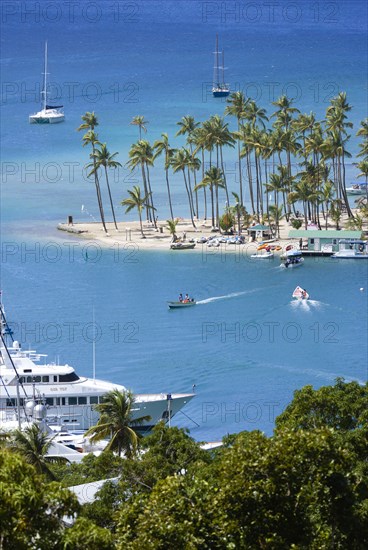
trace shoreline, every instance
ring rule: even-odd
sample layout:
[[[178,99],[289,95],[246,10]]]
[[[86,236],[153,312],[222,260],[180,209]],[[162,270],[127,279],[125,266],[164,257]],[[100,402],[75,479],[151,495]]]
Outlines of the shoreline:
[[[131,221],[129,222],[117,222],[118,231],[112,222],[106,222],[108,234],[104,232],[101,222],[88,222],[58,223],[57,229],[65,232],[81,241],[93,241],[105,248],[109,248],[122,246],[126,249],[131,245],[137,245],[141,250],[170,251],[170,245],[172,241],[172,236],[169,232],[166,222],[157,222],[157,231],[151,223],[143,223],[144,238],[142,238],[139,221]],[[195,242],[202,236],[206,237],[215,236],[229,236],[217,231],[212,231],[210,220],[196,220],[196,230],[192,225],[191,221],[187,219],[181,219],[177,225],[177,237],[188,244],[193,238]],[[206,243],[196,243],[195,247],[189,251],[180,251],[183,253],[203,251],[205,249],[214,253],[219,250],[228,253],[233,253],[234,251],[247,249],[251,253],[255,253],[262,240],[251,241],[245,229],[241,233],[246,238],[243,244],[231,244],[221,243],[218,248],[208,247]],[[277,254],[282,254],[286,246],[293,244],[299,249],[298,239],[292,239],[288,237],[289,231],[294,228],[283,219],[280,224],[280,238],[276,238],[270,245],[282,247],[280,251],[273,251]],[[329,224],[327,230],[334,230],[336,226]],[[341,223],[342,229],[346,220],[342,218]]]

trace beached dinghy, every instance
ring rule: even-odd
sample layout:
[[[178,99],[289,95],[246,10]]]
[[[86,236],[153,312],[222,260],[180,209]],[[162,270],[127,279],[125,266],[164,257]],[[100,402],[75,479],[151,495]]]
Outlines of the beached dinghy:
[[[169,247],[173,250],[183,250],[194,249],[195,247],[195,243],[187,243],[180,242],[176,243],[172,243]]]
[[[297,286],[294,291],[292,295],[293,298],[300,300],[307,300],[309,299],[309,295],[306,290],[302,288],[299,286]]]

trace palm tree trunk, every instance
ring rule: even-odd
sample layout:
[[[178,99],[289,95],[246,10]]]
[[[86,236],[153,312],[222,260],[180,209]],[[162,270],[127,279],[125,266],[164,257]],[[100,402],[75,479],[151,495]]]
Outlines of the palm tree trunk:
[[[107,166],[105,166],[105,174],[108,191],[110,202],[113,218],[115,229],[118,230],[113,203],[112,198],[111,191],[108,178]]]
[[[193,196],[193,194],[191,186],[190,170],[188,166],[188,186],[190,197],[190,206],[193,217],[196,215],[195,212]]]
[[[247,149],[246,157],[247,165],[248,181],[250,197],[252,211],[253,217],[255,213],[254,201],[253,188],[252,179],[252,175],[250,163],[250,154],[248,150]]]
[[[191,198],[187,182],[185,171],[184,167],[182,170],[183,173],[185,186],[188,198],[189,205],[190,211],[190,215],[192,224],[195,229],[196,227],[196,226],[194,222],[193,215],[192,211]]]
[[[100,214],[101,220],[105,233],[108,233],[106,226],[104,212],[101,193],[98,175],[97,170],[95,155],[95,148],[94,143],[92,143],[93,159],[94,173],[95,185],[98,203]]]
[[[211,183],[210,188],[211,200],[211,204],[212,222],[212,228],[216,227],[215,226],[215,218],[214,203],[214,199],[213,186]]]
[[[241,155],[240,152],[241,148],[240,147],[240,139],[237,140],[238,152],[239,172],[239,191],[240,205],[244,207],[243,200],[243,194],[242,175]],[[240,133],[240,119],[238,119],[238,133]]]
[[[223,159],[222,147],[220,147],[220,156],[221,166],[225,188],[227,204],[230,206],[229,196],[226,178]]]
[[[139,215],[140,227],[142,238],[146,238],[145,237],[143,230],[142,219],[141,210],[138,208]]]
[[[147,187],[146,175],[143,162],[141,162],[142,180],[143,180],[144,190],[145,196],[148,196],[148,199],[146,207],[146,216],[147,222],[151,221],[149,204],[150,204],[148,188]]]
[[[206,222],[207,218],[207,200],[206,189],[205,187],[203,188],[204,194],[204,219]],[[205,159],[204,150],[202,146],[201,150],[202,158],[202,180],[204,179],[205,175]]]
[[[168,194],[169,204],[170,209],[171,219],[174,220],[173,213],[171,196],[170,189],[168,172],[168,168],[165,169],[166,177],[166,181]]]
[[[153,196],[150,181],[149,170],[148,165],[146,165],[147,177],[147,185],[149,193],[149,197],[148,198],[151,208],[150,210],[152,210],[153,222],[155,229],[157,229],[157,225],[154,206],[153,200]]]

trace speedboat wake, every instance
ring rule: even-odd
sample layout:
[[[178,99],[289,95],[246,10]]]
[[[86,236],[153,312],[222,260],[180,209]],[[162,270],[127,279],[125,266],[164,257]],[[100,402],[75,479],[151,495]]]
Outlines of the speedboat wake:
[[[317,300],[313,300],[309,299],[310,300],[294,300],[290,302],[291,307],[292,307],[299,310],[308,311],[316,310],[320,309],[324,305],[323,302],[321,302]]]
[[[197,301],[197,305],[205,304],[220,300],[223,300],[238,297],[244,295],[251,294],[265,289],[257,288],[259,289],[254,289],[246,291],[238,292],[231,293],[226,295],[220,296],[211,297],[203,300]]]

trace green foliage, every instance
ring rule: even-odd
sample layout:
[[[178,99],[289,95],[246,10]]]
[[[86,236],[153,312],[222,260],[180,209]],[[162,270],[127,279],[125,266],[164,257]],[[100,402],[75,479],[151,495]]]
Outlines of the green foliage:
[[[299,390],[295,391],[293,400],[287,407],[283,413],[276,418],[276,428],[303,429],[311,430],[316,428],[329,427],[343,432],[367,426],[368,418],[368,382],[363,386],[355,382],[345,383],[343,378],[338,378],[334,386],[326,386],[316,390],[308,385]]]
[[[118,547],[132,549],[147,547],[160,548],[212,548],[276,549],[295,548],[317,550],[334,548],[363,550],[368,542],[368,487],[367,388],[354,383],[346,384],[339,379],[334,387],[314,391],[309,387],[297,392],[293,402],[279,418],[274,436],[270,438],[258,432],[243,433],[227,437],[222,448],[213,458],[208,454],[206,460],[194,460],[181,476],[177,453],[171,454],[166,439],[170,432],[164,433],[159,428],[153,436],[150,459],[142,465],[140,481],[147,482],[145,487],[132,490],[118,515]],[[146,473],[146,464],[159,474],[156,483]],[[128,487],[138,473],[136,469],[126,481]],[[171,464],[170,456],[176,456]]]
[[[140,550],[144,548],[167,549],[213,549],[218,548],[218,536],[214,527],[213,517],[216,513],[212,496],[207,483],[203,480],[191,479],[180,476],[171,476],[157,483],[147,499],[141,495],[133,502],[132,507],[123,507],[118,524],[118,548]]]
[[[120,475],[122,470],[122,466],[126,460],[110,452],[105,452],[97,456],[89,454],[84,457],[81,462],[62,465],[52,465],[52,469],[56,477],[67,487],[78,485],[104,479],[116,477]]]
[[[116,451],[119,455],[123,452],[127,458],[131,458],[136,455],[138,448],[138,441],[139,437],[132,427],[141,425],[145,421],[151,419],[147,415],[133,420],[132,415],[132,409],[134,405],[134,396],[130,391],[122,392],[117,389],[115,389],[104,395],[102,402],[95,406],[96,411],[100,414],[97,424],[88,429],[85,436],[90,437],[92,443],[99,440],[109,438],[109,441],[103,452]]]
[[[224,231],[226,232],[230,230],[234,225],[235,221],[234,217],[231,212],[225,212],[221,217],[219,221],[220,228]]]
[[[94,523],[85,518],[78,518],[71,528],[67,529],[64,534],[63,541],[63,550],[112,550],[116,547],[113,541],[113,537],[109,530],[96,526]]]
[[[289,221],[294,229],[300,229],[300,228],[302,225],[302,221],[303,220],[294,218]]]
[[[19,453],[25,460],[25,461],[34,466],[38,474],[42,474],[50,480],[56,479],[49,465],[53,463],[59,463],[59,464],[67,462],[66,458],[53,456],[55,457],[48,456],[48,453],[52,444],[52,440],[47,433],[42,430],[37,424],[33,424],[22,430],[15,430],[9,443],[9,448]]]
[[[123,465],[123,471],[121,479],[121,485],[125,490],[127,494],[146,492],[151,490],[157,481],[176,474],[180,475],[191,470],[195,465],[200,464],[200,465],[209,463],[211,458],[208,452],[201,449],[198,443],[188,436],[185,430],[174,427],[168,428],[165,424],[161,422],[154,427],[152,434],[142,440],[143,453],[139,461],[125,461]]]
[[[62,520],[64,516],[72,516],[79,511],[79,505],[76,498],[72,493],[55,482],[45,484],[45,479],[37,474],[35,468],[29,464],[19,455],[14,452],[6,451],[0,451],[0,547],[9,550],[19,550],[33,548],[39,550],[48,550],[61,547],[60,542],[64,528]]]

